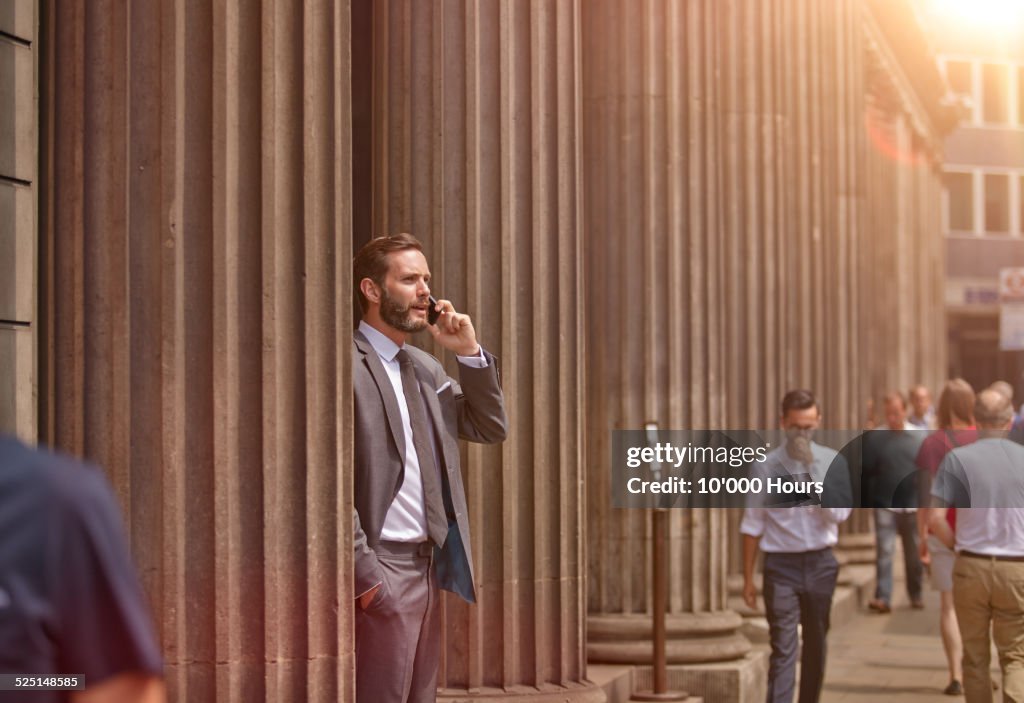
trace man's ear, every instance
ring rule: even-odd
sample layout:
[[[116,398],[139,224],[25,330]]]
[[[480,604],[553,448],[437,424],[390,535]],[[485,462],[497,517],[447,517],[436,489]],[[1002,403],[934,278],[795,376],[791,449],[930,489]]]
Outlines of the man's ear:
[[[381,292],[378,286],[369,277],[361,279],[360,284],[360,290],[366,298],[366,299],[372,303],[379,304],[381,300]]]

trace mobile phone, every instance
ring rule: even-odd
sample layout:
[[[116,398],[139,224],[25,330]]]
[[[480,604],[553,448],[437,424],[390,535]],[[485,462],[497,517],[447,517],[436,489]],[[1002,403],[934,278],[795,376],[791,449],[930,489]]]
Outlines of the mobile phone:
[[[428,315],[427,320],[429,325],[435,325],[440,316],[440,312],[436,310],[437,303],[438,301],[431,294],[428,299],[429,301]]]

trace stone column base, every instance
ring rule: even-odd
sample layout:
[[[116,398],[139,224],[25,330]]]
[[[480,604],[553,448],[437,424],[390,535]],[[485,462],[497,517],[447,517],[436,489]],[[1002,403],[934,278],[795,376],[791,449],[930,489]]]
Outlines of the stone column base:
[[[564,686],[551,685],[542,689],[526,686],[518,686],[505,689],[479,688],[471,691],[452,689],[438,689],[438,703],[497,703],[501,701],[508,701],[512,703],[608,703],[604,689],[589,681],[580,683]]]
[[[711,613],[681,614],[669,615],[666,619],[666,657],[669,664],[687,664],[740,659],[751,650],[750,642],[737,632],[743,622],[739,614],[731,610]],[[651,616],[644,614],[612,614],[608,615],[591,615],[588,619],[588,633],[587,654],[589,663],[618,664],[651,664],[653,655]]]
[[[700,700],[717,703],[764,703],[767,692],[768,653],[764,651],[754,651],[735,661],[689,665],[673,665],[668,667],[668,685],[670,689],[685,690],[691,697],[686,703],[694,703]],[[628,703],[633,692],[650,688],[652,684],[652,668],[647,666],[590,665],[587,674],[600,684],[607,694],[607,703]]]

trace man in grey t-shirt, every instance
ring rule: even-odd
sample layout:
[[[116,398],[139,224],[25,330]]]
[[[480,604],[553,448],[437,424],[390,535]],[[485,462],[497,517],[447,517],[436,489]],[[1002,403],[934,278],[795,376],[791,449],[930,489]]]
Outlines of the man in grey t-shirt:
[[[1005,396],[989,388],[978,395],[974,412],[980,437],[976,443],[952,450],[940,466],[931,492],[938,505],[958,507],[955,537],[940,514],[932,517],[931,526],[939,538],[958,551],[953,573],[953,597],[962,639],[965,694],[968,701],[990,702],[993,698],[989,673],[990,629],[1000,658],[1006,700],[1024,700],[1024,640],[1021,625],[1024,620],[1024,594],[1018,585],[1024,581],[1024,447],[1005,438],[1013,419],[1012,406]]]

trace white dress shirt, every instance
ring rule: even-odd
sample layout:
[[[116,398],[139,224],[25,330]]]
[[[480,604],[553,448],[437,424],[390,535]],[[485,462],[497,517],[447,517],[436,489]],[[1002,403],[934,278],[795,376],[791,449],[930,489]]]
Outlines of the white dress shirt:
[[[414,446],[412,428],[402,383],[400,363],[395,357],[401,348],[385,335],[362,320],[358,328],[377,353],[392,385],[400,412],[405,442],[404,480],[385,517],[380,539],[386,541],[422,543],[428,539],[425,503],[419,461]],[[481,348],[477,356],[457,356],[458,362],[471,367],[483,368],[488,365]],[[428,441],[431,447],[435,447],[435,440],[432,436]]]
[[[763,507],[770,495],[766,495],[767,477],[780,475],[801,476],[806,480],[825,482],[825,477],[829,470],[843,472],[848,477],[844,459],[834,450],[811,442],[813,461],[810,465],[802,464],[788,455],[785,450],[785,443],[768,454],[765,461],[756,465],[753,475],[762,478],[765,484],[763,493],[749,495],[740,530],[742,534],[760,538],[760,549],[767,553],[792,553],[813,551],[835,545],[838,541],[838,525],[850,516],[853,507],[823,507],[816,505],[793,507]]]

